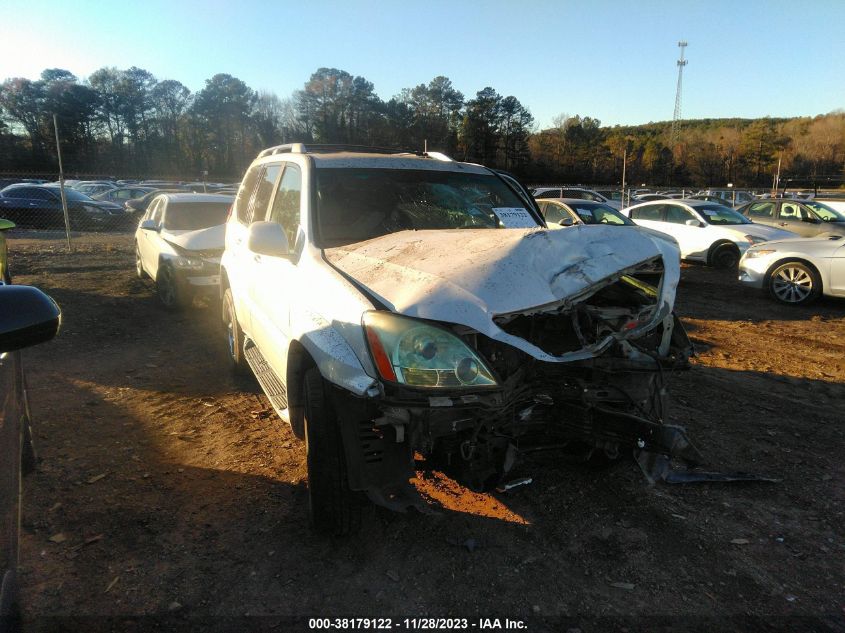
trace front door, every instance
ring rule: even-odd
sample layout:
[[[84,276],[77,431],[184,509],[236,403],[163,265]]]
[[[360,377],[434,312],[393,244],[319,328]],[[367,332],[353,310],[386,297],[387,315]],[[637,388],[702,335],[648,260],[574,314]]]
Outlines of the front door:
[[[778,227],[795,233],[804,237],[808,237],[815,236],[823,230],[819,222],[811,212],[798,202],[788,201],[785,200],[780,203],[778,222]]]
[[[301,251],[300,216],[302,174],[298,165],[287,162],[266,215],[266,221],[275,222],[281,225],[285,231],[290,249],[290,257],[275,257],[257,254],[253,254],[252,299],[255,307],[253,315],[253,332],[256,343],[269,364],[282,381],[286,381],[287,356],[290,343],[290,305],[296,301],[300,290],[297,268],[298,255]]]

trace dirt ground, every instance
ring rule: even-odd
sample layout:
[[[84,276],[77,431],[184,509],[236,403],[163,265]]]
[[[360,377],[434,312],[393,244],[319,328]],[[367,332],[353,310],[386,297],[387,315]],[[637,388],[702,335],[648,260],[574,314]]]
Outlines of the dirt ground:
[[[825,299],[807,308],[786,308],[739,286],[732,274],[691,265],[684,268],[676,307],[699,351],[692,370],[671,376],[672,421],[684,426],[714,467],[749,471],[781,478],[780,483],[648,485],[632,460],[602,470],[564,463],[548,452],[528,457],[512,475],[533,478],[533,484],[493,495],[477,495],[434,472],[416,482],[437,514],[369,512],[361,534],[341,541],[315,537],[307,529],[305,451],[253,383],[236,381],[228,372],[217,310],[201,305],[176,317],[159,308],[150,283],[135,278],[131,236],[81,239],[69,255],[60,240],[10,238],[10,259],[16,282],[37,285],[53,296],[63,309],[63,327],[55,341],[27,351],[26,358],[41,467],[26,480],[21,563],[25,625],[32,630],[142,630],[157,629],[308,630],[308,618],[393,618],[394,628],[415,628],[404,618],[468,618],[467,629],[483,629],[484,618],[522,620],[533,631],[654,631],[845,630],[845,535],[843,531],[845,404],[845,302]]]

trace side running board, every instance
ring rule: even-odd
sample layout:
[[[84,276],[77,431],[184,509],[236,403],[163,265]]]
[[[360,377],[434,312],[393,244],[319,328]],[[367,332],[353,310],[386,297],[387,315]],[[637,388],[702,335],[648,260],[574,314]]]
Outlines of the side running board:
[[[245,350],[244,355],[262,389],[267,396],[276,412],[285,422],[290,423],[286,389],[283,383],[267,362],[255,344]]]

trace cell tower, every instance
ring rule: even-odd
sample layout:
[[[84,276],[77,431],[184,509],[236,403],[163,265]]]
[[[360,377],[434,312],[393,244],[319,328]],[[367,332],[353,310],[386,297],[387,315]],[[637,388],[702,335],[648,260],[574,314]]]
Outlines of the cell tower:
[[[678,70],[678,75],[675,104],[673,119],[671,130],[671,143],[673,147],[678,143],[680,134],[681,109],[682,95],[682,84],[683,68],[688,62],[684,58],[685,49],[688,43],[682,40],[677,43],[681,50],[680,58],[677,62]]]

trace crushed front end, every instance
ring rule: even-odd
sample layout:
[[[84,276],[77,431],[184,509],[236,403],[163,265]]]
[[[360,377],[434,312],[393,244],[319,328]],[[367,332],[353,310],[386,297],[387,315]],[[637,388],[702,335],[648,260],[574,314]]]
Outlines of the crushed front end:
[[[417,387],[399,383],[397,378],[382,381],[378,398],[352,406],[338,403],[350,423],[344,425],[351,485],[383,504],[401,508],[407,500],[401,489],[413,475],[413,454],[435,459],[473,489],[488,489],[500,483],[522,451],[549,448],[577,451],[586,457],[598,451],[611,459],[627,451],[651,451],[668,456],[684,442],[678,439],[677,428],[664,424],[667,374],[686,367],[694,348],[665,297],[665,275],[661,256],[611,275],[577,296],[549,305],[492,317],[502,336],[494,338],[460,325],[441,323],[431,325],[458,339],[474,354],[481,368],[468,358],[455,360],[454,371],[404,368],[405,375],[413,369]],[[375,364],[383,377],[394,354],[368,331]],[[407,355],[421,355],[420,367],[436,345],[424,336],[394,344],[407,347]]]

